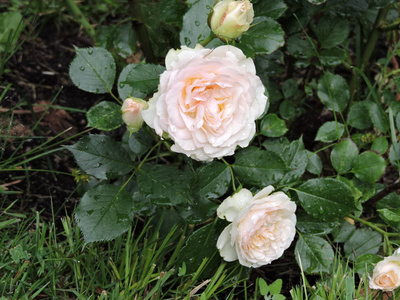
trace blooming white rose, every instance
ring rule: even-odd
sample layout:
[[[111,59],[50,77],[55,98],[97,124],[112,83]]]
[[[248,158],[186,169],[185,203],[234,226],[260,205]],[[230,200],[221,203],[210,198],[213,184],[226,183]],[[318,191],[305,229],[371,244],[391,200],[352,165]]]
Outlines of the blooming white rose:
[[[121,108],[122,116],[122,118],[127,127],[127,129],[131,132],[136,132],[141,128],[143,123],[143,119],[141,115],[142,110],[148,108],[148,106],[147,102],[141,99],[135,98],[128,98],[126,99],[125,99]]]
[[[183,153],[194,159],[202,161],[210,161],[214,158],[219,158],[233,154],[237,145],[244,147],[248,145],[255,133],[255,120],[263,114],[268,98],[264,95],[265,89],[260,79],[256,74],[254,62],[250,58],[246,58],[241,50],[233,46],[221,46],[214,49],[205,49],[199,44],[193,49],[184,46],[179,50],[170,49],[166,57],[166,71],[161,75],[158,91],[149,101],[149,109],[143,111],[142,115],[146,123],[155,130],[158,135],[168,134],[175,143],[171,149],[176,152]]]
[[[374,269],[372,278],[369,278],[369,287],[372,289],[379,289],[385,291],[392,291],[400,286],[400,248],[394,254],[394,255],[386,257],[381,261],[377,263]]]
[[[224,0],[219,2],[214,6],[213,11],[211,15],[209,24],[211,29],[217,37],[228,40],[236,38],[241,35],[249,29],[250,25],[253,21],[254,16],[254,12],[253,7],[249,0],[233,1],[235,0]]]
[[[227,261],[232,261],[239,259],[240,264],[249,267],[258,267],[268,264],[282,256],[283,252],[289,247],[295,236],[296,214],[295,216],[296,204],[290,200],[288,196],[282,192],[270,193],[275,189],[269,185],[253,197],[250,191],[246,189],[242,189],[236,194],[224,200],[217,210],[218,216],[232,222],[222,232],[217,242],[217,247],[220,251],[221,256]]]

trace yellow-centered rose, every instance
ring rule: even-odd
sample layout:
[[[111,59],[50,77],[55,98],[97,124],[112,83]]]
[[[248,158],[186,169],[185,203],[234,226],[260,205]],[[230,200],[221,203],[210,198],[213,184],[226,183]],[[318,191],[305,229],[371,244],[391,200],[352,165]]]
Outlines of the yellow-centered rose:
[[[385,257],[384,260],[377,263],[374,269],[372,278],[369,278],[369,287],[372,289],[377,289],[385,291],[392,291],[400,287],[400,248],[391,256]]]

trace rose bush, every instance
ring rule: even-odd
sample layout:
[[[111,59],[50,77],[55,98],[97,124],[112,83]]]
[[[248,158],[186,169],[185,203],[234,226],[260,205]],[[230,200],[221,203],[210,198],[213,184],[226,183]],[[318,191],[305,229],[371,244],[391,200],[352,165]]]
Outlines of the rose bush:
[[[377,263],[374,269],[372,278],[369,279],[369,287],[372,289],[379,289],[385,291],[392,291],[400,287],[400,248],[393,255],[386,257],[381,261]]]
[[[252,4],[247,0],[238,1],[230,0],[226,0],[218,2],[214,7],[212,14],[210,18],[210,27],[214,34],[220,38],[230,40],[238,37],[249,29],[254,17],[254,12]]]
[[[248,145],[255,133],[255,120],[261,116],[266,108],[267,98],[264,94],[265,89],[260,79],[256,74],[254,62],[245,56],[241,50],[233,46],[221,46],[214,49],[205,49],[200,44],[193,49],[184,46],[179,50],[170,50],[166,57],[166,71],[161,75],[158,91],[149,101],[149,108],[143,111],[142,115],[146,123],[155,130],[157,134],[161,136],[165,133],[175,142],[171,149],[176,152],[183,153],[196,160],[207,161],[233,154],[237,145],[244,147]]]
[[[226,219],[232,223],[225,228],[221,234],[217,242],[217,247],[220,251],[221,256],[227,261],[232,261],[239,259],[240,264],[249,267],[258,267],[268,264],[282,256],[283,252],[289,247],[295,236],[296,214],[295,216],[296,204],[290,200],[288,196],[282,192],[271,193],[274,189],[271,185],[262,190],[253,197],[249,190],[243,189],[234,195],[225,199],[219,207],[217,213],[220,218]]]

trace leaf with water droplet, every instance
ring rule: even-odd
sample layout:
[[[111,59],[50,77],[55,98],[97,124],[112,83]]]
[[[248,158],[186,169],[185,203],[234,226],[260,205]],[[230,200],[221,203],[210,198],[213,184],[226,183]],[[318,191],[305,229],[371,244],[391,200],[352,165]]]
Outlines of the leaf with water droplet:
[[[113,102],[103,101],[89,109],[86,115],[88,122],[88,127],[92,127],[96,128],[100,130],[109,131],[117,128],[121,126],[122,122],[121,111],[121,107]]]
[[[86,192],[80,201],[75,211],[75,218],[80,229],[82,230],[84,237],[86,243],[98,241],[110,240],[115,238],[127,230],[131,224],[133,217],[133,204],[131,196],[125,189],[115,185],[105,184],[101,184]]]
[[[116,74],[116,68],[114,60],[111,54],[105,49],[97,47],[93,47],[91,48],[76,48],[76,55],[70,66],[69,72],[71,79],[76,86],[85,91],[95,93],[106,93],[112,90]]]

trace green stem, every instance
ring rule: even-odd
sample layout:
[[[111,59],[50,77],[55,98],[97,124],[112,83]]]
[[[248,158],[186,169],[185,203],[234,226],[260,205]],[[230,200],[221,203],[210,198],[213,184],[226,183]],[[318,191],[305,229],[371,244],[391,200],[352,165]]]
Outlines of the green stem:
[[[381,9],[380,9],[375,21],[373,30],[372,30],[368,39],[367,43],[364,48],[364,51],[361,57],[360,65],[361,71],[365,68],[376,46],[380,31],[380,26],[384,21],[387,14],[389,10],[389,6],[387,6]],[[351,78],[349,83],[350,93],[350,105],[353,100],[355,92],[357,87],[358,76],[357,72],[353,71],[353,74]]]
[[[206,38],[205,38],[201,44],[204,47],[210,43],[216,36],[215,37],[214,33],[210,32],[212,33]]]
[[[377,226],[374,224],[363,219],[359,218],[355,216],[349,215],[348,217],[354,220],[367,226],[376,231],[385,236],[385,235],[389,234],[387,232],[381,229]]]
[[[95,31],[93,27],[87,20],[77,5],[73,0],[65,0],[66,4],[70,11],[70,12],[77,22],[81,24],[84,30],[89,37],[93,40],[95,39]]]

